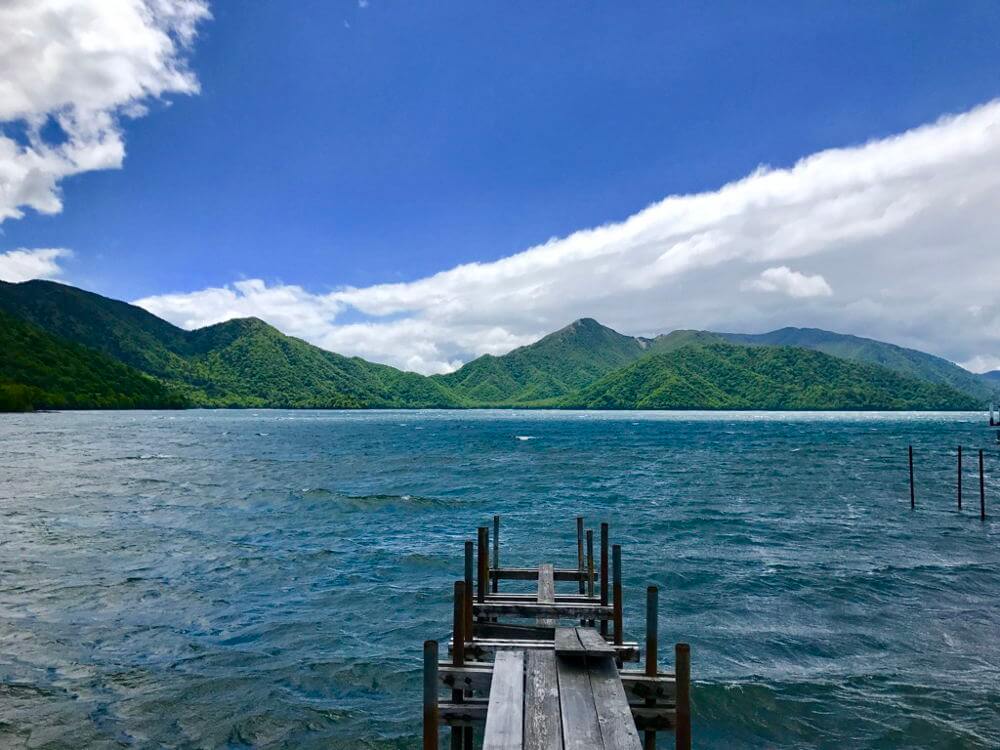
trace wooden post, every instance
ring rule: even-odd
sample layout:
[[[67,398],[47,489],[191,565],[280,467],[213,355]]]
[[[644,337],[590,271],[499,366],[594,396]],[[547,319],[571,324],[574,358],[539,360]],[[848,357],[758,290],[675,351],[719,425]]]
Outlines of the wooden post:
[[[595,595],[595,566],[594,553],[593,530],[587,530],[586,535],[586,540],[587,550],[586,554],[587,560],[587,596],[593,598]]]
[[[500,567],[499,558],[499,545],[500,523],[500,515],[494,515],[493,518],[493,569],[495,570]],[[498,589],[499,579],[495,577],[492,580],[492,592],[497,593]]]
[[[439,744],[438,674],[438,643],[432,640],[424,641],[423,690],[423,750],[438,750]]]
[[[484,604],[487,588],[489,575],[488,566],[488,527],[478,527],[478,560],[477,601]]]
[[[658,588],[654,586],[647,586],[646,626],[646,654],[645,675],[651,677],[656,677],[658,672],[658,655],[657,651],[658,639]],[[644,750],[655,750],[656,744],[656,731],[647,729],[644,733]],[[655,698],[646,698],[646,706],[655,706],[656,702]]]
[[[464,648],[465,638],[464,627],[466,615],[465,608],[465,580],[454,582],[453,633],[453,644],[452,665],[457,666],[463,666],[465,662]],[[451,750],[463,750],[463,727],[451,727]],[[456,703],[463,702],[463,690],[459,688],[452,688],[452,700]]]
[[[690,684],[690,646],[685,643],[677,643],[675,647],[676,715],[675,744],[676,750],[690,750],[691,746]]]
[[[581,595],[585,593],[584,568],[584,517],[577,517],[576,521],[577,533],[578,572],[579,574],[579,592]]]
[[[594,574],[595,573],[594,562],[593,530],[589,529],[586,532],[586,541],[587,549],[586,553],[587,571],[587,596],[592,599],[595,595]],[[594,619],[590,619],[587,624],[592,627],[597,623]]]
[[[957,507],[960,512],[962,509],[962,481],[963,477],[962,466],[963,461],[962,446],[958,445],[957,464]]]
[[[914,470],[913,467],[913,449],[911,444],[908,449],[909,465],[909,480],[910,488],[911,510],[915,508]]]
[[[454,587],[453,630],[453,666],[464,666],[465,623],[466,615],[465,608],[465,581],[455,581]]]
[[[608,523],[602,522],[600,530],[600,604],[606,607],[609,602],[608,548],[609,540],[609,527]],[[600,628],[602,636],[606,637],[608,633],[607,620],[602,618]]]
[[[465,625],[464,632],[466,633],[468,640],[473,640],[474,636],[473,617],[473,571],[474,567],[473,560],[473,541],[466,541],[464,545],[465,551],[465,590],[468,594],[465,598]]]
[[[623,644],[622,601],[621,560],[621,546],[616,544],[612,547],[613,559],[613,595],[614,603],[613,614],[614,644],[619,645]]]
[[[985,521],[986,517],[985,494],[984,469],[984,454],[983,449],[979,449],[978,457],[979,459],[979,473],[980,495],[980,508],[981,520]]]

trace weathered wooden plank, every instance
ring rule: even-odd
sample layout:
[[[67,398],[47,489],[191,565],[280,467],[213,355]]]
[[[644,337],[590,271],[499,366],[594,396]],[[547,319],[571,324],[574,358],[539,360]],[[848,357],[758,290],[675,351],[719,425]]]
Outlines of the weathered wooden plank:
[[[558,683],[555,654],[550,651],[532,651],[527,653],[524,719],[524,750],[563,750]]]
[[[575,627],[559,627],[555,629],[554,638],[554,650],[557,655],[563,657],[581,657],[585,656],[586,651],[577,634]]]
[[[565,602],[546,604],[542,604],[535,602],[508,602],[486,601],[474,604],[474,614],[478,616],[504,615],[537,619],[538,617],[571,618],[587,617],[594,618],[610,618],[613,614],[612,607],[592,603],[574,602]]]
[[[602,657],[603,656],[613,656],[615,653],[614,646],[610,644],[600,635],[596,629],[580,627],[576,629],[576,634],[581,644],[584,651],[590,656]]]
[[[485,750],[521,750],[523,743],[524,669],[525,651],[499,651],[495,659],[482,747]]]
[[[500,592],[495,594],[488,593],[486,597],[487,602],[494,601],[501,602],[505,601],[518,602],[533,602],[537,600],[537,593]],[[599,597],[595,596],[591,597],[574,593],[567,594],[556,591],[555,596],[555,602],[570,602],[599,603]]]
[[[439,701],[439,714],[441,724],[449,726],[474,726],[485,721],[487,710],[487,701],[480,699],[467,699],[462,703]],[[629,706],[639,731],[649,730],[662,731],[676,729],[676,710],[673,704],[651,707],[636,705]]]
[[[539,572],[537,586],[537,603],[554,605],[556,604],[555,597],[554,572],[552,564],[543,564],[539,566]],[[555,627],[556,623],[555,617],[538,617],[536,621],[539,626],[544,627]]]
[[[640,740],[627,698],[612,657],[608,656],[600,657],[588,656],[587,661],[589,667],[591,686],[605,748],[614,748],[614,750],[641,750]]]
[[[520,639],[543,640],[552,641],[554,637],[554,628],[528,624],[494,623],[476,623],[475,628],[475,638],[486,639],[498,639],[505,638]]]
[[[491,575],[502,580],[536,580],[538,573],[537,568],[500,568],[495,570],[491,571]],[[581,572],[573,569],[557,569],[554,570],[554,577],[556,581],[577,581],[581,579]],[[582,574],[585,578],[586,573]]]
[[[565,750],[598,750],[605,747],[603,741],[588,670],[585,661],[556,657],[563,738]]]

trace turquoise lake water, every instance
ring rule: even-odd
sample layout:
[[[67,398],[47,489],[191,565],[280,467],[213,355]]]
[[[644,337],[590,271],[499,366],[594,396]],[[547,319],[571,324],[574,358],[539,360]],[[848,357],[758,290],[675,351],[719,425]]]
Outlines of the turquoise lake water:
[[[420,651],[423,639],[448,635],[452,581],[462,574],[462,542],[497,512],[503,516],[503,561],[575,565],[575,515],[611,523],[612,541],[623,544],[626,636],[642,638],[645,585],[661,586],[660,636],[664,667],[669,668],[674,640],[691,643],[696,748],[998,748],[1000,740],[1000,454],[981,414],[844,414],[189,411],[0,415],[0,747],[410,748],[420,745]],[[955,510],[955,445],[986,449],[988,520],[980,522],[975,456],[967,458],[965,510]],[[917,511],[910,512],[905,450],[912,443],[916,452]]]

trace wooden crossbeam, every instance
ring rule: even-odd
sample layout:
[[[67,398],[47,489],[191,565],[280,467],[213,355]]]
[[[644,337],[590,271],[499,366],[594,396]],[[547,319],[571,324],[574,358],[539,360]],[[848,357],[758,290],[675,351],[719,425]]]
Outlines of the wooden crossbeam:
[[[497,568],[490,570],[490,575],[500,580],[536,580],[538,575],[538,570],[535,568]],[[573,581],[586,580],[588,575],[586,571],[582,572],[574,569],[554,569],[554,581]],[[599,580],[599,574],[595,573],[595,579]]]
[[[487,716],[487,701],[479,699],[467,699],[466,703],[457,703],[442,700],[439,704],[439,715],[441,724],[449,726],[471,726],[482,725]],[[676,707],[672,704],[659,705],[652,707],[630,704],[630,709],[638,731],[667,731],[676,729]]]
[[[537,600],[537,593],[525,593],[502,592],[493,594],[486,594],[486,602],[533,602]],[[555,592],[555,602],[580,603],[599,603],[600,600],[598,596],[581,595],[576,593],[568,594]]]
[[[643,671],[633,670],[619,670],[619,676],[629,698],[632,702],[639,702],[651,698],[670,704],[676,700],[676,685],[674,673],[661,672],[654,676],[646,675]],[[440,681],[447,687],[468,689],[478,693],[485,693],[489,691],[492,678],[492,662],[474,661],[467,661],[463,666],[456,666],[449,664],[441,664],[439,668]],[[535,648],[531,652],[544,650]]]
[[[501,649],[553,650],[553,640],[544,641],[527,639],[523,640],[507,639],[476,639],[465,643],[465,655],[467,659],[476,659]],[[617,657],[624,662],[637,662],[641,658],[637,642],[625,642],[614,646]],[[449,654],[453,648],[451,640],[449,640]]]
[[[534,602],[506,602],[488,601],[474,604],[474,614],[478,616],[492,616],[503,615],[536,619],[540,617],[557,618],[569,618],[610,619],[613,615],[613,607],[585,602],[565,602],[546,604]]]

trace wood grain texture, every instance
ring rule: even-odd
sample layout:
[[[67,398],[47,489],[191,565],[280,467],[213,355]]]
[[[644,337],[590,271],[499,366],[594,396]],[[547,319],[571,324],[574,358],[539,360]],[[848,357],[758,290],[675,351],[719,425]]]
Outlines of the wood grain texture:
[[[495,659],[482,748],[486,750],[521,750],[523,743],[524,675],[525,652],[521,651],[499,651]]]
[[[617,750],[641,750],[640,740],[627,698],[612,657],[608,656],[600,657],[588,656],[589,672],[598,719],[605,748]]]
[[[556,657],[563,738],[565,750],[600,750],[604,745],[590,682],[590,676],[585,662],[579,660]]]
[[[544,604],[555,605],[555,595],[554,570],[552,564],[543,564],[539,566],[537,586],[537,604]],[[536,621],[537,625],[543,627],[555,627],[556,621],[553,617],[543,616],[545,617],[538,617]]]
[[[533,651],[527,653],[525,689],[524,726],[524,750],[563,750],[560,704],[555,654],[550,651]]]
[[[581,658],[585,655],[586,651],[577,634],[577,628],[573,627],[560,627],[555,629],[554,638],[554,649],[556,654],[561,657],[577,657]]]
[[[589,656],[601,657],[604,656],[612,656],[616,653],[613,645],[608,643],[598,632],[597,630],[589,627],[585,628],[576,628],[578,638],[583,648]]]

